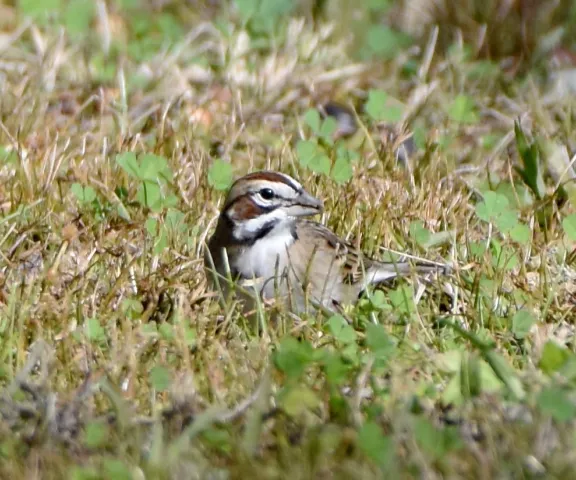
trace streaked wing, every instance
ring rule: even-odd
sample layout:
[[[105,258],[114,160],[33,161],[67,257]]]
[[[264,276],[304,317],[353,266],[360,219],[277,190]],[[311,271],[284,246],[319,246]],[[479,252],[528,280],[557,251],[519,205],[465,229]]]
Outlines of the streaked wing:
[[[350,276],[349,283],[354,283],[361,279],[362,267],[368,269],[373,261],[366,257],[349,243],[340,238],[322,224],[312,221],[305,220],[297,223],[297,233],[300,237],[305,236],[305,243],[312,244],[319,251],[326,252],[327,255],[333,256],[343,276],[346,277]]]
[[[341,287],[350,286],[355,296],[369,284],[378,284],[398,276],[408,275],[412,272],[421,273],[435,272],[446,270],[448,267],[431,262],[419,261],[407,261],[406,257],[402,257],[395,261],[384,262],[373,259],[363,254],[350,244],[339,237],[326,227],[314,221],[304,220],[297,223],[297,233],[302,242],[296,242],[305,245],[314,245],[316,252],[314,258],[318,257],[321,262],[327,264],[333,263],[340,270]],[[319,261],[314,266],[317,270]],[[332,268],[332,276],[336,273]]]
[[[352,303],[356,301],[360,292],[364,289],[363,272],[367,272],[372,263],[352,246],[338,237],[330,230],[317,222],[302,220],[296,223],[296,233],[299,239],[291,247],[289,252],[294,274],[313,296],[318,301],[325,305],[333,307],[334,302],[343,304]]]

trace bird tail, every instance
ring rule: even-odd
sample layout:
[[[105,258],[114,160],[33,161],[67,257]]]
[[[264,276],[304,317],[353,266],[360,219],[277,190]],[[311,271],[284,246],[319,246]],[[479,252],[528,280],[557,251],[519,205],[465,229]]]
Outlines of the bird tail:
[[[365,285],[382,283],[400,276],[406,276],[412,273],[420,274],[433,273],[438,273],[444,275],[449,274],[453,268],[449,265],[428,261],[416,261],[412,262],[404,261],[380,263],[372,264],[367,272],[366,276]]]

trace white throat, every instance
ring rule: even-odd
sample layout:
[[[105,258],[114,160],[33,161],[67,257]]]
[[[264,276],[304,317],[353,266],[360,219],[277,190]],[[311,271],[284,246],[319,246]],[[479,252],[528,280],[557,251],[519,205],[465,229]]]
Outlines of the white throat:
[[[280,229],[284,225],[288,227],[292,224],[293,219],[290,219],[282,209],[278,209],[269,213],[247,220],[237,221],[232,219],[233,224],[234,224],[232,233],[235,239],[239,241],[250,241],[256,237],[260,236],[263,229],[270,232],[265,235],[272,234],[272,230]]]
[[[284,217],[265,235],[261,238],[257,240],[251,245],[246,247],[242,255],[237,256],[233,266],[244,278],[260,277],[269,278],[277,273],[281,273],[288,262],[288,256],[287,249],[294,242],[293,229],[294,218]],[[275,269],[278,263],[278,270]]]

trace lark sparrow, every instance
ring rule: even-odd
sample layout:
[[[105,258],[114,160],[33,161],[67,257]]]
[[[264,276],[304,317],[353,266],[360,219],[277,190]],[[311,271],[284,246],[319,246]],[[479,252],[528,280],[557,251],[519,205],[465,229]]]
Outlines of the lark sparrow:
[[[374,260],[363,255],[323,225],[305,218],[323,212],[323,202],[306,192],[300,184],[288,175],[271,171],[262,171],[249,174],[237,180],[230,189],[219,217],[215,232],[209,241],[205,257],[205,264],[211,280],[226,294],[230,291],[229,278],[238,284],[249,309],[255,308],[255,295],[259,295],[261,300],[270,300],[282,295],[292,311],[299,313],[310,307],[321,306],[330,311],[338,311],[342,305],[356,302],[362,292],[371,284],[377,284],[412,271],[425,272],[441,270],[443,266],[431,263],[411,264],[407,262],[387,263]]]

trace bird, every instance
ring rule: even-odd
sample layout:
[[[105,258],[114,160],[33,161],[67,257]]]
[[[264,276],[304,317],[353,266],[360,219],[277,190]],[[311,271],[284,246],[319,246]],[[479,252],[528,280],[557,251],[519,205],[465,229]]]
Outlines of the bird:
[[[227,296],[235,289],[245,303],[245,312],[255,311],[258,301],[272,301],[279,298],[293,313],[321,310],[337,313],[345,306],[356,303],[366,289],[414,271],[420,273],[449,271],[449,266],[432,262],[411,263],[407,261],[385,262],[368,257],[323,225],[308,218],[324,212],[324,203],[306,191],[301,184],[287,174],[274,171],[258,171],[246,175],[235,181],[229,189],[214,232],[208,241],[204,256],[205,268],[212,287]]]

